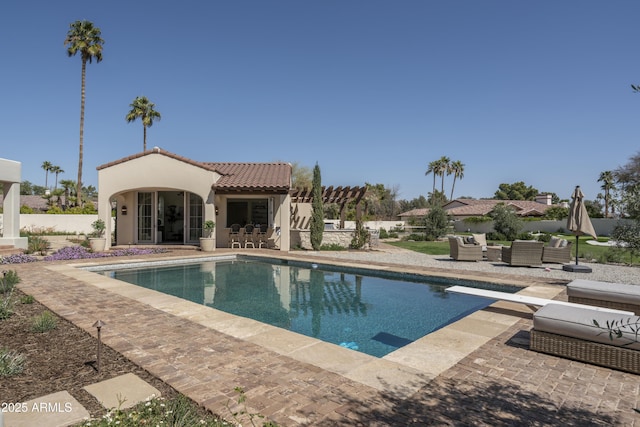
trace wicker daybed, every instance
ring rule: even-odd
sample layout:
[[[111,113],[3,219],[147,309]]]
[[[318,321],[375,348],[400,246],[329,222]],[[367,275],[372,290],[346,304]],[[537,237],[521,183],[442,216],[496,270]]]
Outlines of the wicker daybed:
[[[581,279],[577,279],[567,284],[567,293],[569,302],[630,311],[640,315],[640,285],[636,285],[595,281]]]
[[[640,317],[629,315],[616,314],[598,311],[588,307],[582,308],[569,307],[551,303],[538,310],[533,316],[533,328],[530,335],[530,349],[536,351],[636,374],[640,374],[640,344],[632,332],[623,332],[621,339],[614,336],[612,340],[606,327],[608,322],[620,321],[626,323],[636,324],[640,321]],[[598,322],[600,328],[594,324],[594,319]]]

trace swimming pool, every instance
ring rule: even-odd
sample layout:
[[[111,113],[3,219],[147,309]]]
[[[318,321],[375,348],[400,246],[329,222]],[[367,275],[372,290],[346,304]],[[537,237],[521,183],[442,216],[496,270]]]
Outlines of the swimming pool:
[[[280,261],[266,262],[261,260],[233,258],[128,268],[101,267],[99,272],[112,278],[168,294],[236,315],[249,318],[378,357],[385,355],[490,304],[491,300],[471,296],[445,293],[445,288],[454,284],[479,285],[475,283],[457,281],[453,282],[440,278],[424,281],[424,277],[359,270],[332,266]],[[514,292],[520,288],[510,287],[505,290]],[[497,287],[485,284],[481,287],[493,289]]]

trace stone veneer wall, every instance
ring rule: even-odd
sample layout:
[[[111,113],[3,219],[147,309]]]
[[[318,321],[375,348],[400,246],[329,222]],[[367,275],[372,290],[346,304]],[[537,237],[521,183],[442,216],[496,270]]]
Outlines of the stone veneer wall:
[[[352,241],[355,229],[342,229],[340,230],[324,230],[323,233],[322,245],[338,245],[345,248],[348,248]],[[290,248],[301,248],[307,250],[312,250],[310,239],[310,230],[291,230],[290,235]]]

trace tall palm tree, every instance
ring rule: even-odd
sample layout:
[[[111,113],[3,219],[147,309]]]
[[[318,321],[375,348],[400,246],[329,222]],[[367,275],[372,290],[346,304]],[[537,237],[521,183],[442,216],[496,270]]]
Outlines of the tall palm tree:
[[[86,64],[94,59],[99,63],[102,59],[102,45],[105,41],[100,37],[102,32],[89,21],[84,20],[82,21],[76,21],[71,24],[64,43],[67,48],[68,57],[74,56],[80,51],[82,64],[81,81],[81,97],[80,120],[80,131],[79,154],[77,186],[77,204],[82,206],[82,199],[81,195],[82,189],[83,144],[84,117],[85,103]]]
[[[46,173],[45,178],[45,189],[48,189],[48,174],[51,170],[53,166],[51,162],[47,161],[44,161],[41,166],[42,169],[45,170]]]
[[[454,189],[455,187],[456,179],[462,179],[464,176],[464,166],[465,166],[461,161],[457,160],[453,162],[452,162],[450,166],[450,170],[454,177],[452,185],[450,200],[453,200]]]
[[[427,171],[425,172],[425,176],[429,174],[433,174],[433,180],[432,193],[435,192],[435,184],[437,172],[436,173],[437,169],[438,166],[437,161],[433,161],[429,163]]]
[[[57,190],[58,180],[58,176],[60,173],[64,173],[65,171],[58,166],[52,166],[51,171],[53,173],[55,173],[55,183],[54,190]]]
[[[605,203],[604,210],[605,218],[609,218],[610,197],[611,191],[615,190],[615,186],[614,177],[612,171],[604,171],[600,173],[598,181],[603,183],[600,189],[604,190],[604,205]]]
[[[154,110],[155,104],[149,101],[148,97],[142,96],[140,97],[136,97],[130,105],[132,108],[126,116],[127,122],[132,122],[140,117],[143,125],[143,151],[146,151],[146,140],[147,128],[152,126],[154,119],[161,120],[161,114]]]

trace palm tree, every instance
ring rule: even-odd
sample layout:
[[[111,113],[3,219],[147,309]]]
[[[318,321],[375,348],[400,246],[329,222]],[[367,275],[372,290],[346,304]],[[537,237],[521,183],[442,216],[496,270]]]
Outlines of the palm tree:
[[[82,64],[81,83],[80,133],[78,173],[77,183],[77,202],[80,206],[82,202],[81,194],[82,190],[83,143],[84,113],[85,105],[86,62],[91,63],[95,57],[97,63],[102,61],[102,45],[104,41],[101,37],[101,32],[99,28],[93,26],[91,22],[85,20],[83,21],[76,21],[71,24],[64,43],[67,47],[67,52],[69,57],[74,56],[80,51]]]
[[[58,166],[52,166],[51,171],[53,173],[55,173],[55,183],[54,190],[57,190],[58,179],[58,175],[61,173],[62,173],[66,172]]]
[[[454,177],[452,185],[450,200],[453,200],[454,189],[455,187],[456,179],[462,179],[464,176],[464,166],[465,166],[461,161],[457,160],[457,161],[452,162],[450,166],[450,170]]]
[[[425,176],[431,173],[433,174],[433,181],[432,194],[435,190],[435,184],[436,178],[437,172],[436,174],[437,166],[438,166],[437,161],[433,161],[429,163],[427,171],[425,172]]]
[[[136,97],[130,105],[132,108],[130,112],[126,116],[127,122],[132,122],[140,117],[143,125],[143,151],[146,151],[146,136],[147,128],[152,126],[154,119],[161,120],[161,114],[154,110],[155,104],[149,101],[148,97],[143,96],[139,97]]]
[[[48,174],[52,169],[53,166],[51,162],[47,161],[44,161],[41,166],[42,169],[45,170],[46,173],[45,178],[45,189],[48,189]]]
[[[72,190],[76,187],[76,183],[72,180],[61,180],[60,183],[64,192],[64,204],[65,208],[69,206],[69,202],[72,195]]]
[[[605,218],[609,218],[610,195],[611,191],[615,190],[615,186],[614,179],[612,171],[604,171],[600,173],[598,181],[603,183],[600,189],[604,190],[604,210]]]
[[[447,156],[443,156],[438,160],[436,162],[436,173],[442,177],[441,186],[441,191],[444,196],[444,178],[445,174],[450,175],[451,173],[450,164],[450,160]]]

